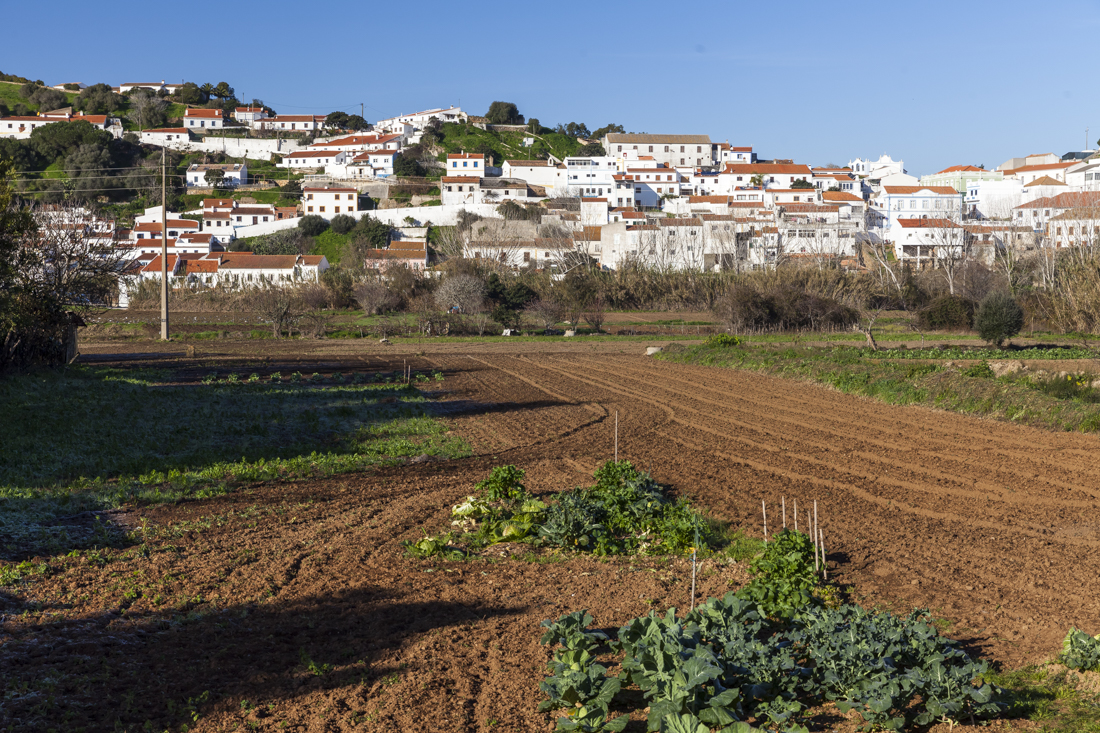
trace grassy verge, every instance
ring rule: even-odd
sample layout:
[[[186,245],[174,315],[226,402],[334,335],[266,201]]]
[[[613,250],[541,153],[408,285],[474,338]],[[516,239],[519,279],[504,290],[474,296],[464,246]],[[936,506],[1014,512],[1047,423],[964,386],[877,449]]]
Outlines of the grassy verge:
[[[330,475],[397,463],[418,455],[456,457],[468,454],[468,446],[432,416],[426,399],[413,386],[335,382],[321,384],[297,374],[274,379],[206,380],[201,384],[175,384],[163,373],[80,367],[13,377],[0,383],[0,540],[0,556],[17,557],[102,543],[100,527],[73,527],[60,520],[95,511],[220,494],[243,482]]]
[[[1007,705],[1006,717],[1031,721],[1050,733],[1075,733],[1094,732],[1100,729],[1100,691],[1097,686],[1098,673],[1079,673],[1055,664],[1044,664],[1011,671],[1003,671],[991,676],[989,680],[1003,689],[1002,701]]]
[[[944,364],[949,359],[1072,359],[1095,358],[1095,353],[1080,349],[1036,349],[1008,351],[993,349],[913,349],[872,352],[866,349],[839,346],[826,348],[799,347],[775,348],[746,346],[731,348],[699,346],[682,351],[658,353],[657,358],[674,362],[750,370],[782,377],[802,379],[832,387],[842,392],[869,397],[891,404],[908,405],[915,404],[1050,429],[1089,432],[1100,430],[1100,406],[1085,398],[1060,399],[1040,380],[1013,377],[994,378],[988,366],[980,362],[976,366],[962,369]],[[913,359],[931,360],[932,363],[913,363]],[[1073,397],[1080,394],[1080,389],[1068,393]]]

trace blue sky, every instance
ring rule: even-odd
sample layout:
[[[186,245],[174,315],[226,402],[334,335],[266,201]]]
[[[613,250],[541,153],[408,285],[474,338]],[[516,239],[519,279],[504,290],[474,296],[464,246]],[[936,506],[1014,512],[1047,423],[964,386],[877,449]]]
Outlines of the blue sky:
[[[744,2],[520,3],[491,0],[315,4],[274,0],[262,3],[188,6],[123,0],[108,4],[63,0],[50,3],[10,3],[2,13],[9,28],[47,27],[45,50],[42,33],[8,33],[0,50],[0,70],[48,82],[228,81],[241,98],[259,97],[282,113],[365,111],[368,120],[453,103],[481,115],[495,99],[515,102],[522,113],[547,125],[578,120],[593,129],[613,121],[630,131],[709,134],[713,140],[753,146],[761,157],[781,157],[816,165],[889,153],[917,176],[957,164],[998,165],[1011,156],[1081,149],[1089,126],[1090,148],[1100,136],[1100,96],[1097,92],[1096,34],[1100,27],[1100,1],[871,3]]]

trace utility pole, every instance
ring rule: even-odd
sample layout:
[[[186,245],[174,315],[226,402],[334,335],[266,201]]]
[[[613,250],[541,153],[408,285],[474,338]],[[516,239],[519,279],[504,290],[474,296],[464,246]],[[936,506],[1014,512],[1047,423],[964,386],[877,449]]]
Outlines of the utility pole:
[[[162,147],[162,255],[161,272],[162,276],[161,299],[161,340],[167,341],[169,337],[168,292],[167,238],[166,213],[166,148]]]

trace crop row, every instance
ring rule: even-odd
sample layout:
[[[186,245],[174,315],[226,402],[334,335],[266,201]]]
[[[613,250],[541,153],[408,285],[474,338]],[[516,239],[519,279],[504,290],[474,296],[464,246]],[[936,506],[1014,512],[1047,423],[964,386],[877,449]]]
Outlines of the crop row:
[[[901,617],[836,603],[815,584],[809,536],[783,530],[753,563],[753,583],[720,599],[712,598],[680,618],[673,607],[664,616],[651,612],[620,627],[615,639],[591,627],[594,619],[583,610],[546,623],[542,643],[557,645],[541,690],[547,695],[539,710],[562,710],[556,726],[559,731],[620,731],[630,716],[611,713],[628,705],[629,696],[618,696],[621,690],[632,685],[646,697],[648,730],[669,733],[744,733],[750,725],[803,732],[810,708],[831,702],[842,712],[857,711],[868,728],[896,729],[996,715],[1003,707],[996,699],[998,689],[985,680],[987,663],[973,660],[952,641],[940,636],[924,611]],[[602,659],[619,662],[620,674],[610,677]]]
[[[628,461],[609,461],[594,472],[595,485],[560,493],[554,503],[548,504],[532,496],[522,484],[525,473],[511,465],[494,468],[489,478],[477,484],[477,493],[452,509],[453,531],[404,543],[407,552],[414,557],[444,556],[459,557],[500,542],[517,542],[603,555],[646,554],[684,554],[693,548],[708,549],[716,541],[708,525],[692,508],[686,498],[674,499],[647,474],[638,470]]]

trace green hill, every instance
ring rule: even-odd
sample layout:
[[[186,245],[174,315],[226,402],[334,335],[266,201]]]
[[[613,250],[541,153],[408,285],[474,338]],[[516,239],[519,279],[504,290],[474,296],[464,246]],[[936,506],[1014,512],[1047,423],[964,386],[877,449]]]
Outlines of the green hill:
[[[447,154],[467,152],[476,153],[490,150],[494,153],[498,166],[506,159],[534,159],[550,154],[560,159],[574,154],[581,147],[576,139],[562,134],[545,131],[537,135],[526,131],[487,131],[474,126],[456,123],[443,124],[443,137],[439,144]],[[522,143],[526,137],[534,137],[535,143],[530,147],[524,147]]]
[[[0,102],[6,105],[9,109],[13,109],[17,104],[24,104],[33,113],[39,110],[37,105],[31,103],[27,100],[20,96],[19,92],[23,84],[15,82],[0,81]],[[67,104],[71,105],[78,95],[76,92],[61,92],[66,96]]]

